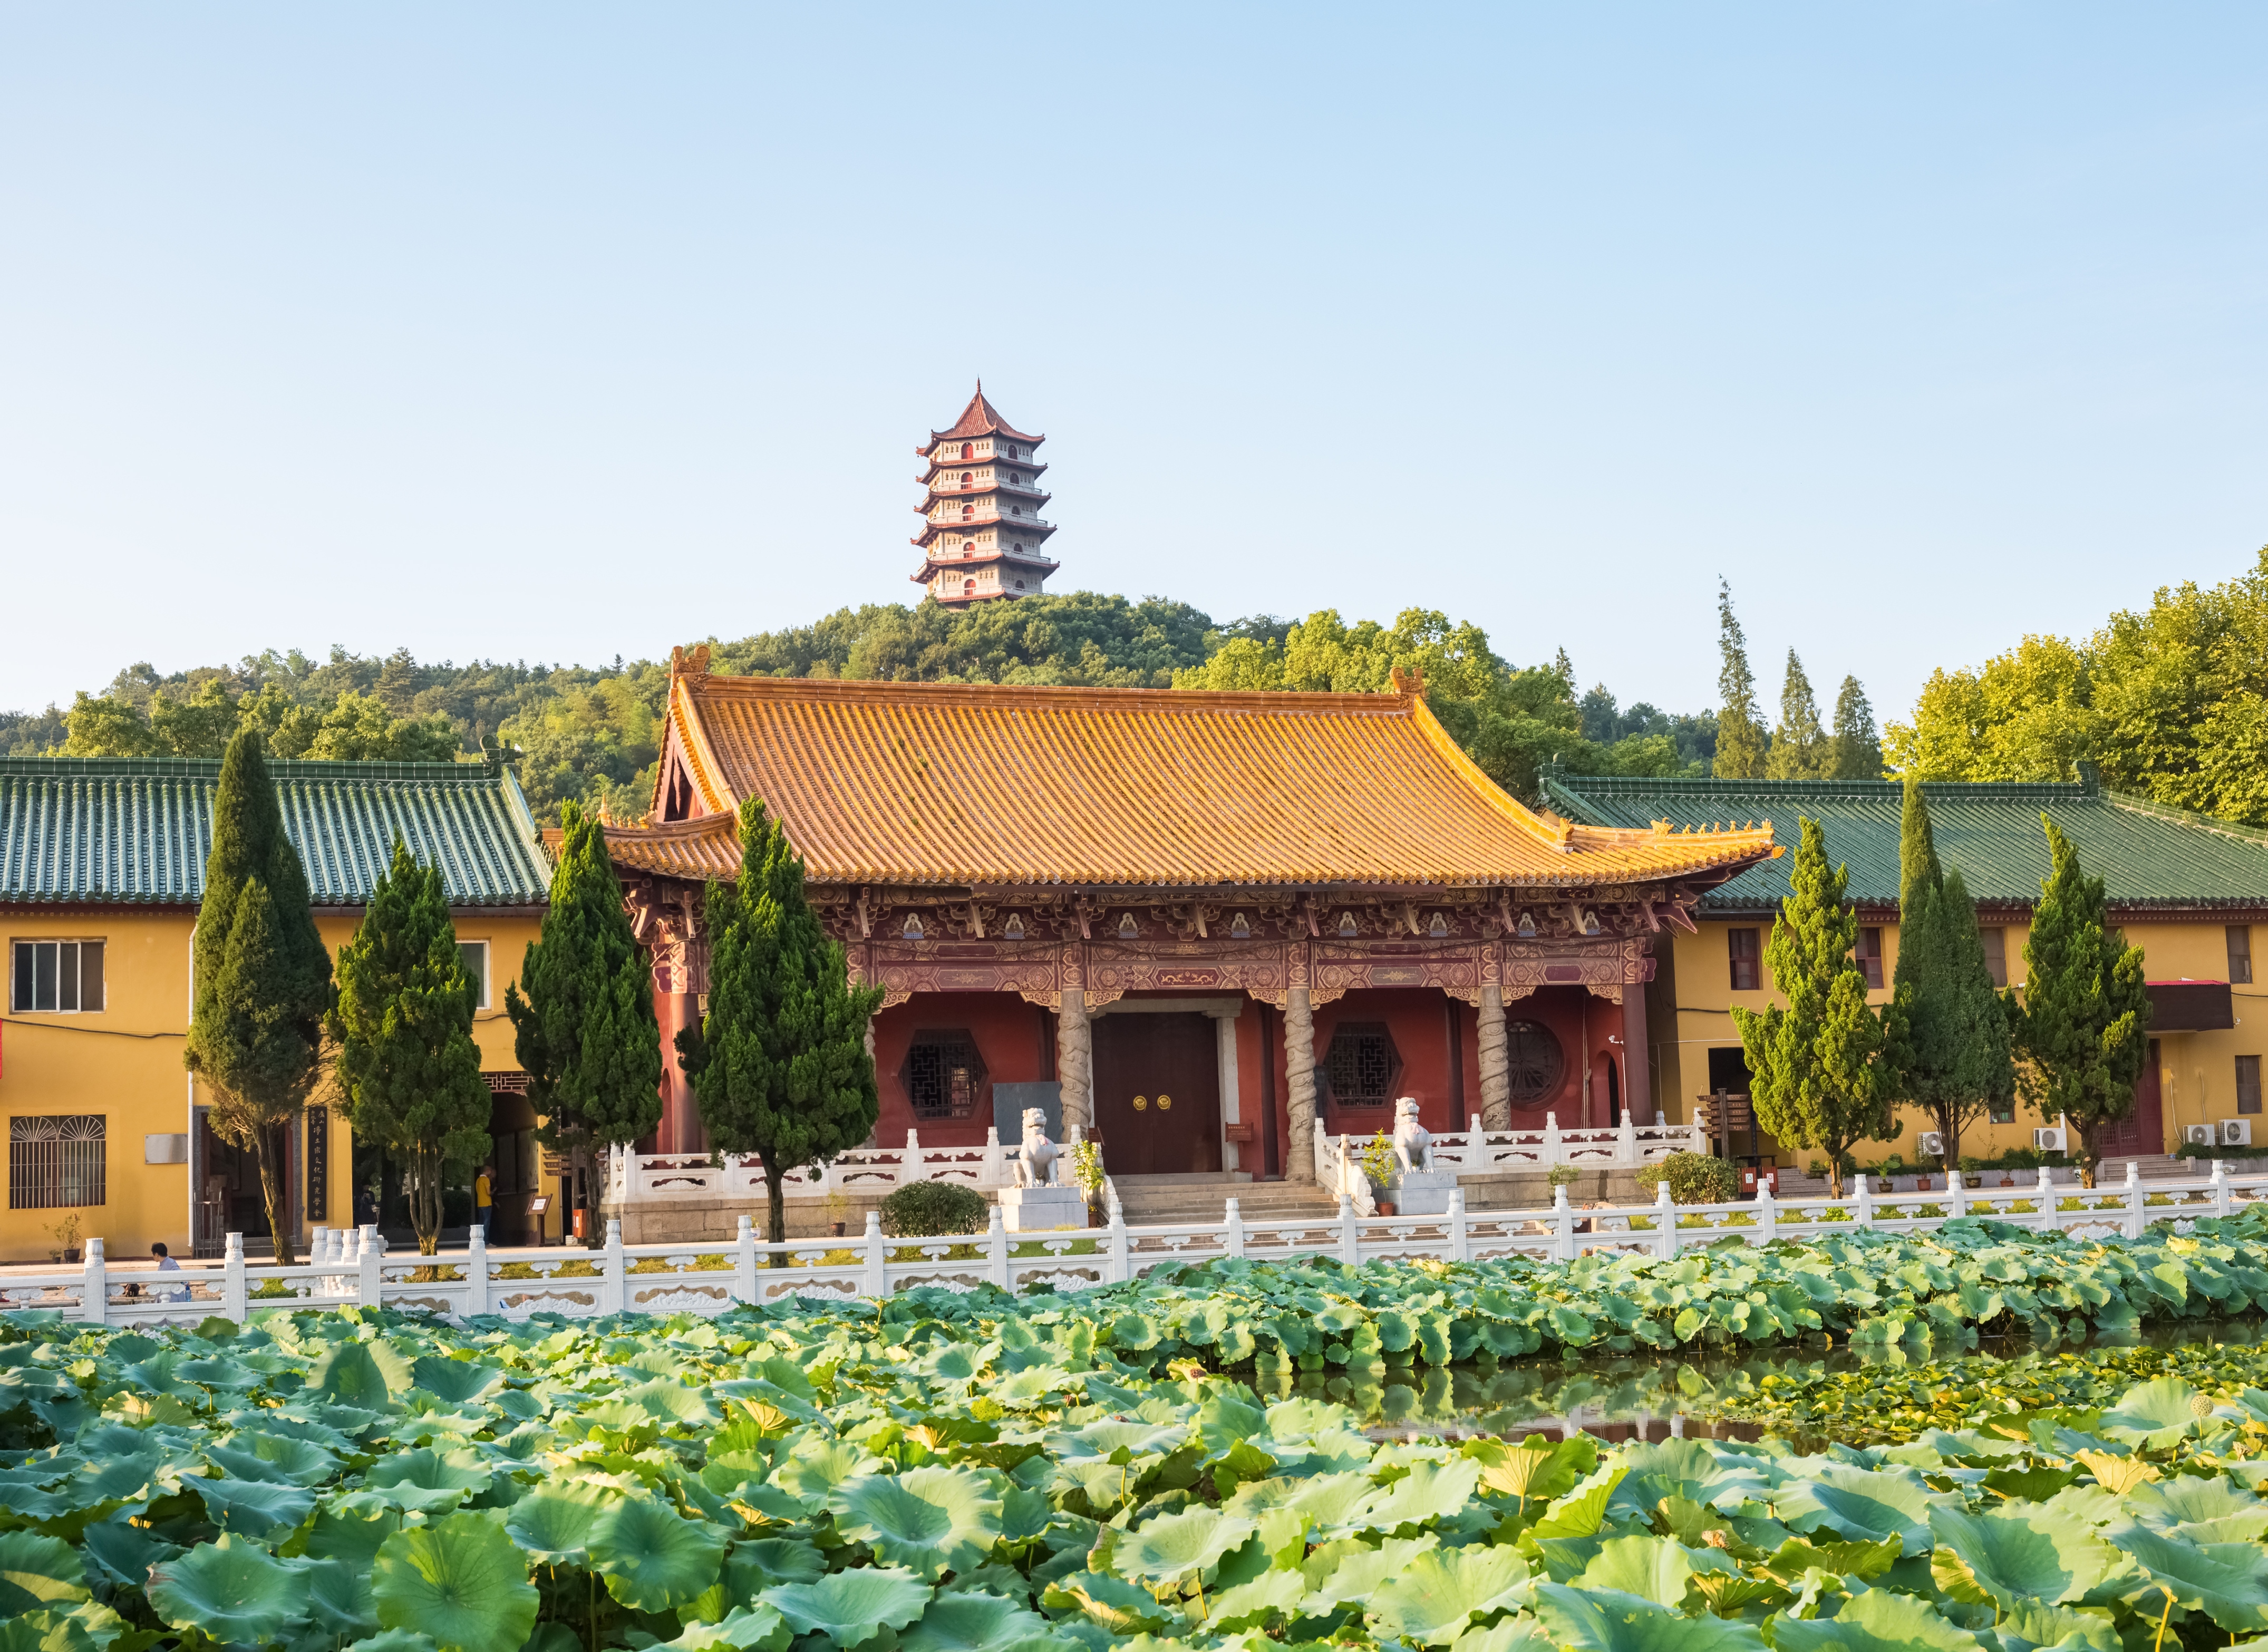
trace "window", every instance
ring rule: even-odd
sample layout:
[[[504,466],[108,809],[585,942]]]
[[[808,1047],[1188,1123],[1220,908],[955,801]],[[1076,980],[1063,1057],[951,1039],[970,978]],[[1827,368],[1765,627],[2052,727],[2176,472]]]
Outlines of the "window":
[[[2003,988],[2007,985],[2006,943],[2006,931],[2000,927],[1980,928],[1979,936],[1988,977],[1994,986]]]
[[[900,1074],[916,1119],[925,1123],[974,1117],[986,1088],[987,1073],[971,1035],[964,1029],[917,1032]]]
[[[14,1209],[43,1209],[105,1204],[106,1117],[98,1115],[11,1117],[9,1135],[9,1206]]]
[[[486,1010],[490,1007],[490,992],[488,974],[489,943],[484,940],[458,942],[460,962],[475,986],[475,1008]]]
[[[2258,1114],[2262,1111],[2261,1058],[2257,1055],[2241,1055],[2235,1058],[2236,1110],[2239,1114]]]
[[[11,1004],[13,1013],[98,1013],[105,1007],[103,958],[105,943],[98,940],[18,941],[14,945]]]
[[[2250,929],[2244,926],[2229,926],[2226,930],[2228,981],[2232,985],[2250,985],[2253,980],[2250,948]]]
[[[1859,931],[1855,955],[1869,990],[1880,990],[1883,985],[1881,928],[1876,926],[1863,926]]]
[[[1345,1023],[1336,1029],[1325,1061],[1329,1101],[1336,1108],[1385,1108],[1393,1098],[1402,1064],[1386,1026],[1373,1023]]]
[[[1558,1088],[1564,1065],[1564,1055],[1558,1041],[1547,1027],[1535,1021],[1518,1021],[1506,1023],[1506,1058],[1511,1099],[1516,1105],[1530,1105],[1546,1099]]]
[[[1758,930],[1753,927],[1733,927],[1727,930],[1731,988],[1736,991],[1756,991],[1760,985]]]

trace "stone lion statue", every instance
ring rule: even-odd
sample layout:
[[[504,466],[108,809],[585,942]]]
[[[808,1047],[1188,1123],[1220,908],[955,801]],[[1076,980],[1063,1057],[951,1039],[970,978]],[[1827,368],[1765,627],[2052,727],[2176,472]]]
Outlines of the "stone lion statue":
[[[1023,1133],[1016,1161],[1017,1184],[1024,1188],[1058,1185],[1059,1149],[1046,1133],[1046,1114],[1042,1109],[1027,1109],[1022,1115]]]
[[[1399,1170],[1405,1173],[1432,1170],[1432,1139],[1429,1132],[1418,1123],[1418,1104],[1415,1098],[1406,1096],[1396,1100],[1392,1145]]]

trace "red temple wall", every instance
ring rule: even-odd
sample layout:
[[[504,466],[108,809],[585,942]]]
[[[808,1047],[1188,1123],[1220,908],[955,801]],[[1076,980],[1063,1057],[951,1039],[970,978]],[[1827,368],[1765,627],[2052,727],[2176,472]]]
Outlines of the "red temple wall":
[[[902,1146],[908,1129],[917,1130],[924,1146],[983,1146],[993,1119],[988,1085],[970,1118],[960,1120],[916,1120],[900,1076],[907,1052],[917,1031],[963,1030],[974,1040],[990,1082],[1025,1082],[1053,1077],[1051,1051],[1042,1051],[1052,1036],[1044,1011],[1009,992],[967,993],[919,993],[878,1014],[874,1020],[876,1077],[880,1106],[876,1134],[880,1146]]]

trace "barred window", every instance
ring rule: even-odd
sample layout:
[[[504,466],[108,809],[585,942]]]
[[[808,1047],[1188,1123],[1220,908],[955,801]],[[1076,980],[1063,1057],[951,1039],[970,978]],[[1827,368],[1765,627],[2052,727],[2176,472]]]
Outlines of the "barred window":
[[[20,940],[14,943],[10,1003],[13,1013],[95,1013],[104,1010],[104,942],[98,940]]]
[[[926,1122],[967,1119],[976,1115],[985,1088],[987,1073],[972,1036],[964,1029],[916,1032],[900,1074],[916,1119]]]
[[[106,1117],[99,1115],[16,1116],[10,1118],[9,1207],[15,1209],[42,1209],[106,1204]]]
[[[1984,927],[1979,929],[1979,937],[1984,957],[1988,977],[1995,987],[2005,988],[2007,985],[2007,968],[2006,930],[1999,927]]]
[[[1881,990],[1884,985],[1882,943],[1882,930],[1876,926],[1866,926],[1859,929],[1855,951],[1855,957],[1869,990]]]
[[[2225,930],[2228,978],[2231,985],[2250,985],[2253,979],[2249,926],[2228,926]]]
[[[1564,1051],[1556,1036],[1545,1026],[1531,1021],[1511,1021],[1506,1025],[1506,1061],[1512,1103],[1526,1106],[1545,1100],[1558,1088],[1564,1067]]]
[[[1336,1028],[1325,1062],[1330,1103],[1340,1108],[1383,1108],[1393,1097],[1403,1065],[1387,1028],[1381,1024],[1343,1023]]]
[[[461,964],[475,987],[475,1009],[485,1010],[491,1007],[489,976],[490,943],[484,940],[460,940],[457,945]]]
[[[2257,1055],[2235,1057],[2236,1110],[2240,1115],[2258,1115],[2262,1110],[2261,1058]]]

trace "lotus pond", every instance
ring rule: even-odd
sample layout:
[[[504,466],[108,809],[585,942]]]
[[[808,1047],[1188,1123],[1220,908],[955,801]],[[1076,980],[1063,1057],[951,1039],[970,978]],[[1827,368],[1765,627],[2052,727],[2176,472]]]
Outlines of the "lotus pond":
[[[918,1292],[877,1302],[785,1302],[723,1316],[442,1324],[389,1312],[297,1313],[141,1335],[21,1316],[0,1333],[0,1652],[281,1647],[291,1652],[595,1652],[601,1648],[867,1652],[1365,1645],[1516,1649],[2206,1648],[2268,1631],[2268,1354],[2235,1344],[2068,1349],[2052,1338],[2248,1315],[2268,1303],[2268,1219],[2248,1216],[2107,1247],[1973,1222],[1934,1233],[1576,1263],[1211,1265],[1076,1297]],[[1510,1360],[1586,1350],[1607,1362],[1689,1349],[1725,1413],[1838,1442],[1809,1451],[1765,1440],[1374,1439],[1364,1415],[1300,1389],[1340,1381],[1395,1390],[1528,1380]],[[1819,1356],[1723,1383],[1710,1364],[1808,1336],[1884,1355],[1856,1371]],[[2041,1346],[2019,1361],[1918,1361],[1921,1328],[1943,1343],[2018,1330]]]

